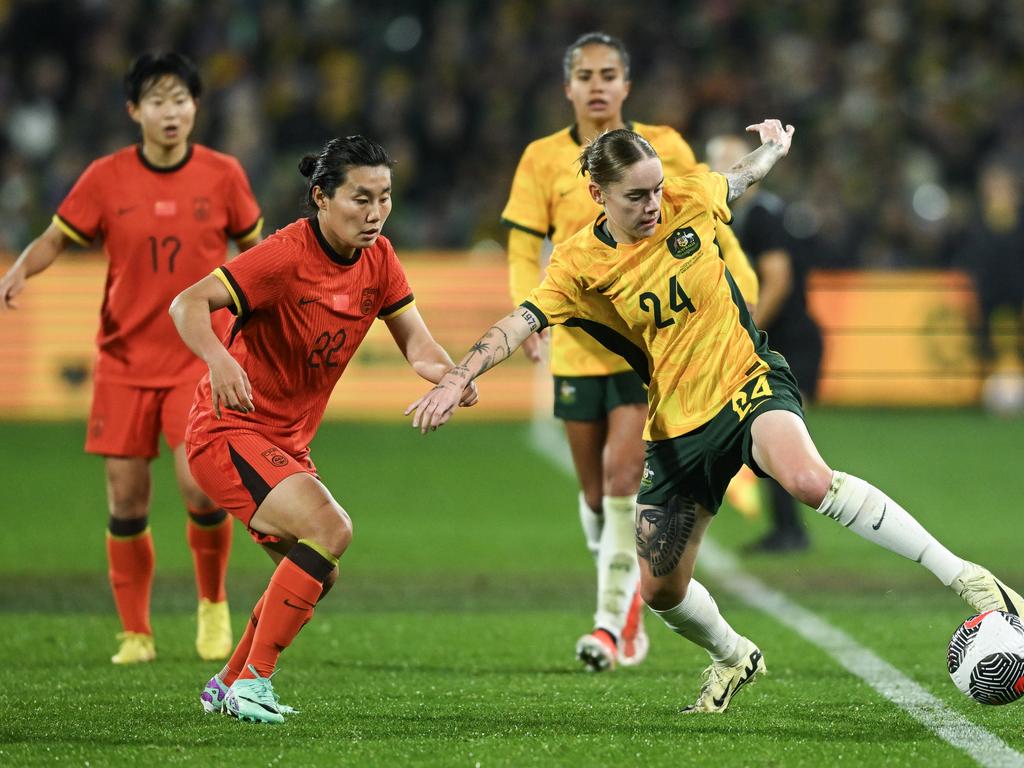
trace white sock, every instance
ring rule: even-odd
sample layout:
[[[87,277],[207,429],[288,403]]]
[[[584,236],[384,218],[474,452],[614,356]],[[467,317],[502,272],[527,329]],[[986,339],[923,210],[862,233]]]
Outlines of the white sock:
[[[639,577],[639,569],[636,553],[635,514],[635,496],[604,496],[603,500],[604,522],[598,549],[598,580],[597,611],[595,615],[595,627],[604,628],[620,638]]]
[[[585,536],[587,547],[593,557],[597,559],[602,528],[604,523],[604,515],[594,512],[585,501],[584,495],[581,491],[578,498],[578,509],[580,522]]]
[[[857,477],[835,471],[829,489],[817,512],[836,520],[863,538],[902,556],[920,563],[935,575],[944,585],[949,586],[962,570],[964,562],[943,546],[898,504],[877,488]]]
[[[735,657],[740,637],[731,627],[722,616],[715,601],[704,586],[694,579],[690,579],[685,597],[679,605],[663,611],[650,609],[660,617],[671,630],[707,650],[713,660],[720,663],[735,664],[740,660]]]

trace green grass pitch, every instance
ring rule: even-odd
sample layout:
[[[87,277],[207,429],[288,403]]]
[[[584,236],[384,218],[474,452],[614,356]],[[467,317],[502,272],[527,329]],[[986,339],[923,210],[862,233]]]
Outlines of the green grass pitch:
[[[281,727],[255,726],[201,713],[199,689],[215,668],[193,656],[194,595],[182,513],[166,456],[156,463],[152,521],[157,548],[157,579],[153,601],[158,660],[139,668],[116,668],[108,662],[118,628],[105,576],[105,503],[101,462],[81,454],[82,424],[0,424],[4,484],[0,536],[0,614],[5,640],[0,673],[0,765],[428,765],[435,766],[629,765],[672,766],[973,765],[969,755],[950,746],[771,617],[718,592],[719,603],[733,626],[762,645],[770,673],[721,716],[683,717],[676,712],[695,696],[706,656],[648,617],[653,650],[644,666],[603,675],[583,674],[572,657],[575,638],[591,626],[594,571],[576,523],[574,482],[531,447],[527,425],[454,424],[425,438],[404,425],[325,424],[312,453],[325,480],[353,518],[355,534],[336,588],[285,655],[275,683],[283,701],[302,710]],[[967,412],[820,411],[808,419],[827,461],[870,480],[900,501],[954,551],[985,564],[1020,590],[1024,585],[1020,529],[1024,424]],[[798,556],[742,558],[744,569],[841,628],[968,719],[1024,752],[1020,705],[982,708],[957,692],[945,672],[945,643],[967,610],[921,568],[871,546],[806,510],[814,549]],[[272,572],[268,559],[237,529],[229,585],[236,634]],[[717,543],[734,550],[761,533],[764,523],[749,523],[725,507],[710,530]]]

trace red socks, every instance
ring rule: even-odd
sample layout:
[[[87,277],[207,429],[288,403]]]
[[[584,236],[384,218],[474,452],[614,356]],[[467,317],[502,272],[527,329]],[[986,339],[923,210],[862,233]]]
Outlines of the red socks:
[[[230,518],[223,509],[209,513],[201,514],[189,509],[189,519],[187,523],[187,537],[193,559],[198,595],[212,602],[222,602],[226,600],[225,577],[231,548],[233,531]]]
[[[323,590],[323,583],[333,570],[336,564],[304,541],[299,541],[277,567],[267,589],[254,611],[248,627],[254,627],[251,648],[238,676],[243,679],[253,677],[250,664],[261,677],[268,677],[273,672],[282,651],[290,645],[302,627],[312,616],[314,607]],[[234,675],[236,658],[241,653],[249,632],[247,628],[246,633],[228,664],[230,670]]]
[[[148,525],[148,517],[128,520],[110,518],[106,540],[108,559],[108,574],[117,610],[124,630],[143,634],[152,635],[150,623],[150,599],[155,563],[155,556],[152,538]]]

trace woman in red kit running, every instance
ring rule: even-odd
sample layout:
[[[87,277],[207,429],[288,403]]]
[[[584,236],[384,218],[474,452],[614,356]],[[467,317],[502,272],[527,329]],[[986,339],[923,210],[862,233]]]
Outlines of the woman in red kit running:
[[[402,266],[381,229],[391,210],[391,161],[383,147],[358,135],[331,140],[318,155],[305,156],[298,167],[309,180],[307,202],[313,211],[181,293],[169,310],[183,340],[210,368],[197,391],[186,437],[189,466],[203,490],[248,527],[278,565],[265,592],[257,603],[245,633],[226,666],[208,682],[201,696],[204,710],[224,711],[238,719],[279,723],[292,709],[279,704],[270,681],[279,656],[313,614],[314,606],[336,579],[338,560],[352,539],[350,517],[318,478],[308,450],[333,389],[375,318],[383,319],[405,357],[420,376],[436,384],[453,364],[431,335],[418,312]],[[211,329],[210,313],[225,306],[237,316],[226,347]],[[476,390],[467,387],[461,405],[475,404]]]

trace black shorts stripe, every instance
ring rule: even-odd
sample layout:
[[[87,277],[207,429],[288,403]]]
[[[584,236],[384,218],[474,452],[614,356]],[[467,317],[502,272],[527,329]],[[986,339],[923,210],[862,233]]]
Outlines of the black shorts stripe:
[[[244,486],[251,497],[257,510],[272,488],[259,473],[228,443],[228,447],[232,462]]]
[[[334,565],[315,550],[304,543],[300,542],[291,547],[286,557],[304,571],[322,583],[334,569]]]
[[[546,234],[522,225],[505,218],[501,218],[501,223],[505,226],[511,229],[515,229],[542,239],[546,238]]]
[[[381,309],[378,314],[378,317],[385,317],[396,312],[414,301],[414,296],[411,292],[409,295],[390,305]]]
[[[241,306],[240,314],[233,305],[229,305],[229,310],[234,314],[241,318],[246,318],[250,314],[251,309],[244,292],[239,285],[225,264],[219,268],[229,282],[237,297]]]

